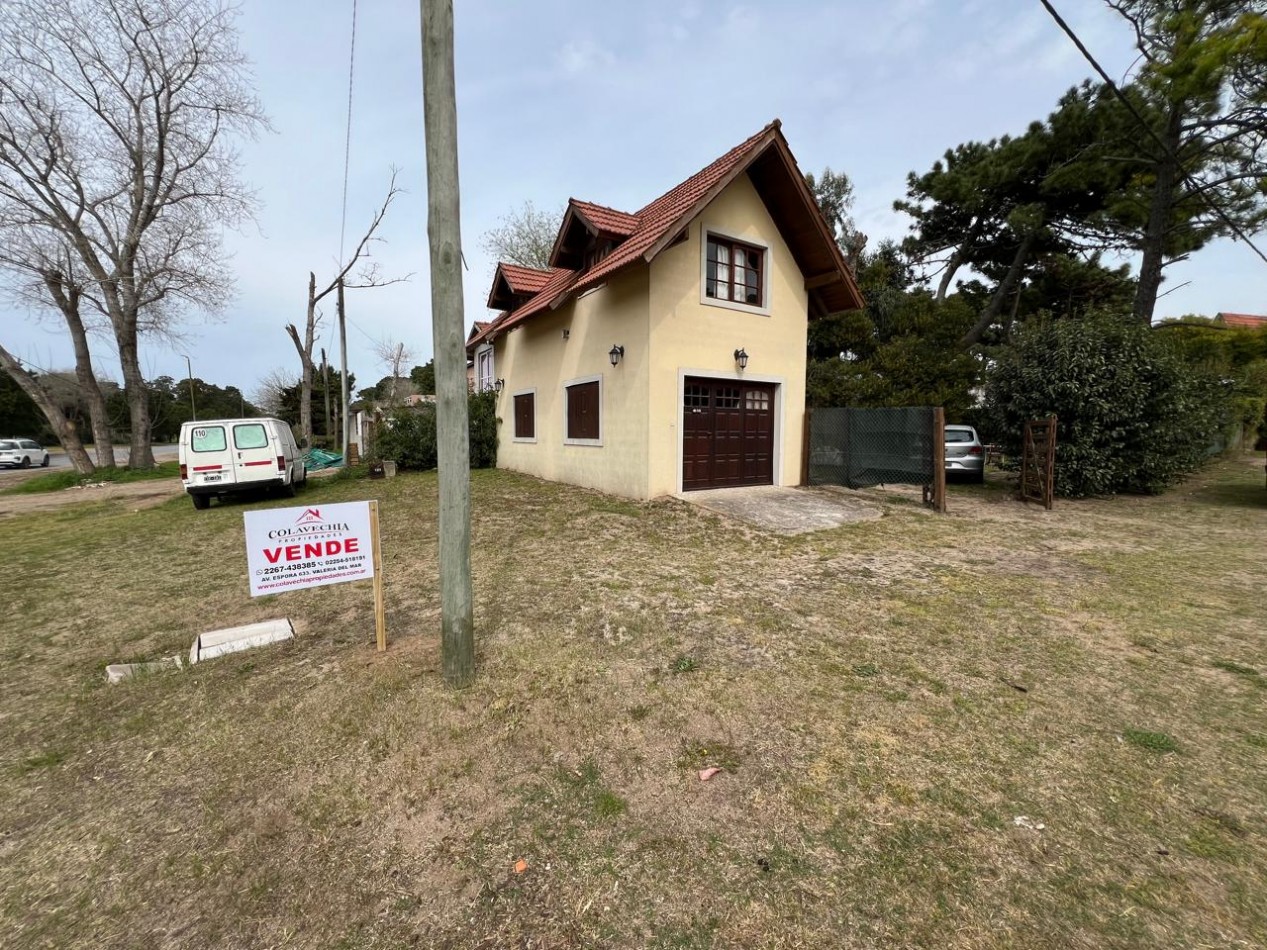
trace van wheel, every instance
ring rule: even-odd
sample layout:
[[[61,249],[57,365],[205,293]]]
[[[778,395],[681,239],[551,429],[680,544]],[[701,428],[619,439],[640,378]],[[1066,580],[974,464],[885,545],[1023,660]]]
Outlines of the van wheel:
[[[282,493],[284,497],[292,498],[296,496],[297,490],[295,483],[292,481],[282,486]]]
[[[193,505],[196,510],[205,510],[209,508],[211,503],[211,497],[208,495],[195,494],[191,496]]]

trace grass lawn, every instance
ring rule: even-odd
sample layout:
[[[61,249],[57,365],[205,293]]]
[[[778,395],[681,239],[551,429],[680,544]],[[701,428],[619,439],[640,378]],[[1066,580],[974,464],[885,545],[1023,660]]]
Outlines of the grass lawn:
[[[370,586],[344,585],[253,601],[247,598],[241,503],[195,512],[185,498],[141,510],[108,501],[7,518],[0,565],[7,622],[0,635],[0,941],[6,948],[257,947],[1214,947],[1267,945],[1267,502],[1260,457],[1223,460],[1167,496],[1059,503],[1050,514],[1009,501],[1000,487],[951,486],[951,514],[938,517],[895,497],[878,520],[793,538],[770,535],[672,500],[644,505],[492,470],[473,474],[478,684],[457,694],[438,677],[435,475],[379,481],[312,480],[299,503],[381,499],[392,649],[375,654]],[[282,616],[295,618],[296,641],[107,687],[104,664],[187,652],[196,631]]]
[[[159,463],[151,470],[138,470],[122,467],[100,469],[86,477],[73,470],[61,470],[34,475],[16,483],[0,489],[0,495],[33,494],[58,491],[79,486],[83,484],[122,484],[159,479],[174,479],[179,477],[179,464],[173,461]]]

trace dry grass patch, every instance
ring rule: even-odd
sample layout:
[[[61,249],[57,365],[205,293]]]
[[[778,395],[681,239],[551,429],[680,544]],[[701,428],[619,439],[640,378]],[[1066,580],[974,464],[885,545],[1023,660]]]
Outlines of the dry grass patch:
[[[0,927],[6,946],[661,947],[1252,945],[1266,943],[1267,723],[1259,672],[1267,667],[1260,615],[1267,504],[1259,472],[1233,460],[1165,497],[1062,504],[1050,515],[1008,501],[994,488],[954,487],[950,517],[932,517],[898,499],[879,520],[791,538],[770,535],[673,501],[639,504],[496,471],[473,474],[478,682],[459,694],[438,682],[434,476],[312,483],[303,502],[381,499],[393,648],[375,655],[369,587],[351,584],[256,600],[247,597],[240,503],[195,513],[184,500],[137,512],[123,501],[9,519],[33,544],[0,552],[9,604],[32,623],[0,632]],[[196,631],[288,615],[297,621],[296,641],[107,688],[103,665],[186,651]],[[699,768],[724,768],[702,783]]]

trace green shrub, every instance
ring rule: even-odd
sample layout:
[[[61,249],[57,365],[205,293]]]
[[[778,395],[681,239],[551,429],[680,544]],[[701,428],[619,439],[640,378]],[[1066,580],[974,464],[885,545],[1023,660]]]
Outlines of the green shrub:
[[[394,460],[400,469],[422,471],[434,469],[437,465],[436,411],[434,405],[424,404],[417,407],[396,409],[378,429],[373,455],[377,458]],[[495,467],[497,452],[497,437],[494,393],[470,394],[468,401],[469,456],[471,468]]]
[[[470,444],[469,451],[471,469],[496,467],[498,446],[497,435],[496,394],[490,391],[482,393],[473,393],[468,397],[469,431]]]
[[[991,421],[989,428],[1009,453],[1019,455],[1024,421],[1055,413],[1058,418],[1055,492],[1068,498],[1122,492],[1157,493],[1204,463],[1231,418],[1230,392],[1218,376],[1188,364],[1146,325],[1117,315],[1100,314],[1077,320],[1045,320],[1023,327],[1012,346],[1002,351],[987,375],[985,412]]]

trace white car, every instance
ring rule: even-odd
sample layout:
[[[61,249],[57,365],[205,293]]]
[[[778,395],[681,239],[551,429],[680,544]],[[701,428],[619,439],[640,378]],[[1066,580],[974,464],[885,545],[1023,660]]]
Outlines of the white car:
[[[0,441],[0,467],[28,468],[33,465],[47,467],[50,463],[50,456],[37,442],[27,439],[5,439]]]

